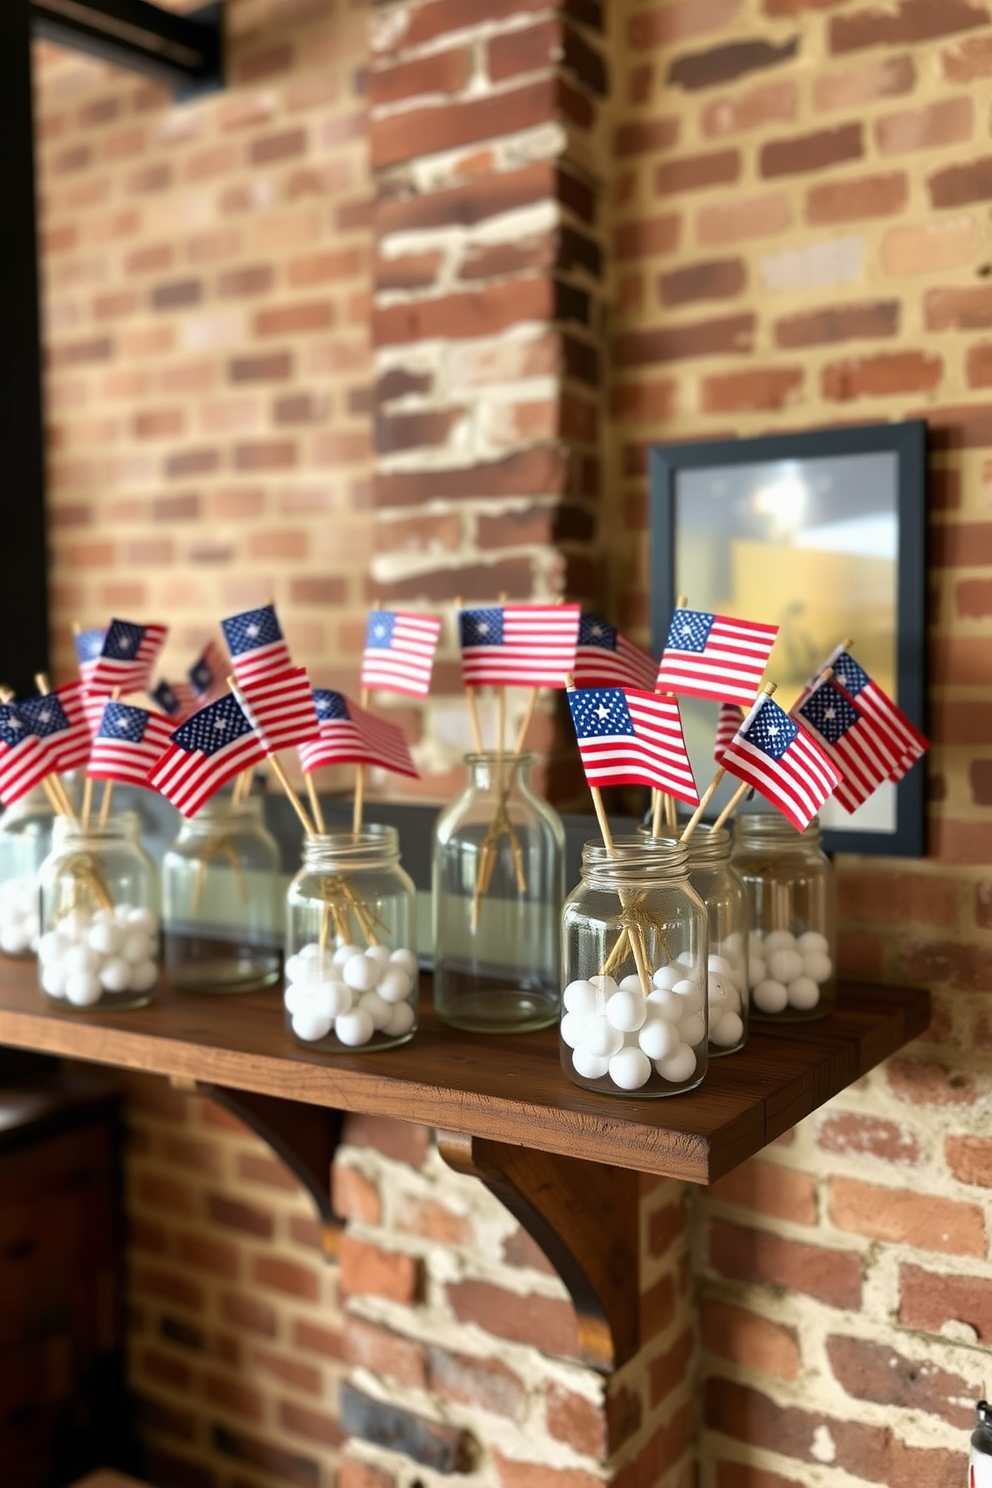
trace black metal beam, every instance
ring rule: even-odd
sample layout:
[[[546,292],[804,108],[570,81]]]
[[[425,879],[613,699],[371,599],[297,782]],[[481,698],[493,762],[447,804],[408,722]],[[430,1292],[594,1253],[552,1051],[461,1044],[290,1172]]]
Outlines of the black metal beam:
[[[0,234],[0,423],[0,677],[0,684],[32,694],[34,672],[47,669],[48,627],[38,280],[37,261],[29,0],[2,0],[0,7],[0,116],[3,142],[0,151],[0,200],[3,204],[4,227]]]
[[[150,76],[172,88],[180,97],[223,87],[222,4],[212,4],[187,15],[174,14],[144,0],[31,0],[32,35],[93,54],[112,64]]]

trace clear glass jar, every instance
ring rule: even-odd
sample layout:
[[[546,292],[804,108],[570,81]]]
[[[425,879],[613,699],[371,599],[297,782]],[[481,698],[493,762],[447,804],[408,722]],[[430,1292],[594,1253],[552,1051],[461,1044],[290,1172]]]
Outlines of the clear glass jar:
[[[182,825],[162,864],[163,932],[165,967],[173,986],[186,990],[225,994],[257,990],[277,982],[280,973],[282,916],[278,845],[263,824],[261,797],[251,797],[237,804],[228,797],[215,796]]]
[[[565,902],[562,922],[564,994],[560,1034],[561,1065],[570,1079],[586,1089],[638,1098],[667,1096],[698,1086],[707,1069],[707,980],[708,926],[706,909],[688,879],[688,856],[684,844],[639,836],[614,840],[615,857],[600,842],[588,842],[583,849],[582,881]]]
[[[123,1009],[142,1007],[151,1001],[158,978],[160,954],[157,875],[153,863],[140,846],[137,815],[129,812],[110,817],[102,827],[92,823],[86,830],[76,819],[57,818],[54,824],[52,850],[39,872],[42,935],[38,947],[41,988],[54,1003],[79,1009],[93,1007]]]
[[[486,753],[466,756],[469,779],[464,793],[437,820],[433,853],[434,1003],[441,1020],[457,1028],[482,1033],[523,1032],[549,1026],[558,1019],[560,1004],[559,935],[561,905],[564,897],[564,830],[556,811],[535,793],[530,783],[531,755],[511,756]]]
[[[417,1027],[418,965],[414,942],[415,894],[413,883],[400,865],[398,837],[395,828],[369,824],[358,834],[346,829],[315,835],[303,841],[303,866],[289,886],[286,902],[285,1006],[288,1026],[297,1038],[313,1047],[332,1052],[385,1049],[410,1040]]]
[[[748,979],[753,1014],[758,1017],[797,1021],[825,1017],[836,1006],[835,881],[832,865],[821,849],[819,824],[815,818],[801,834],[780,813],[743,814],[736,822],[732,862],[748,890],[751,915]]]
[[[0,814],[0,953],[11,958],[28,959],[36,955],[39,936],[39,911],[38,872],[51,847],[52,827],[55,814],[42,787],[37,786]]]

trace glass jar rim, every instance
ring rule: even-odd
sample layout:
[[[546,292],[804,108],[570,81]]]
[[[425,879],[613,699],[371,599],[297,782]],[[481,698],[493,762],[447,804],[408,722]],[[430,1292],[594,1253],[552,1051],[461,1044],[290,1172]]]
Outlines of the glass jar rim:
[[[788,842],[818,843],[821,835],[819,818],[815,815],[803,831],[799,831],[785,816],[778,812],[747,812],[736,818],[734,836],[737,844],[745,840]]]
[[[686,846],[674,840],[645,837],[639,834],[614,837],[612,852],[600,839],[590,839],[582,845],[582,872],[584,877],[629,880],[639,877],[658,878],[685,876],[688,864],[688,852]]]
[[[696,827],[687,842],[679,844],[686,847],[689,867],[704,863],[717,863],[729,861],[731,849],[731,838],[729,829],[721,826],[715,830],[710,824],[701,822]],[[681,840],[664,832],[655,838],[648,828],[641,828],[641,833],[651,842],[677,843]]]
[[[492,748],[492,750],[469,751],[463,756],[464,764],[469,765],[481,765],[485,764],[498,765],[501,760],[505,766],[511,763],[518,768],[533,763],[534,753],[530,751],[523,751],[518,754],[509,749],[500,752]]]
[[[260,795],[248,796],[243,800],[235,802],[230,795],[219,796],[215,795],[202,804],[193,816],[184,819],[181,825],[181,830],[211,830],[223,821],[245,818],[261,820],[263,804],[263,799]]]
[[[373,866],[384,861],[399,861],[400,853],[399,835],[396,826],[380,823],[366,823],[357,834],[351,827],[343,826],[304,837],[302,847],[302,860],[305,867],[325,868],[329,866],[356,868],[362,866]]]
[[[99,818],[85,823],[78,817],[69,818],[63,815],[56,815],[53,824],[53,846],[58,847],[68,843],[91,842],[96,843],[126,841],[137,842],[140,823],[138,813],[131,809],[109,815],[105,822],[100,822]]]

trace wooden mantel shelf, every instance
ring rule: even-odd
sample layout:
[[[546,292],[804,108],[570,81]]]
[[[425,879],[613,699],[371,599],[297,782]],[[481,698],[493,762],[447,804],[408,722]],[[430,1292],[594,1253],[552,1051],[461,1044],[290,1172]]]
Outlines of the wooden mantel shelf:
[[[35,965],[6,962],[0,968],[0,1044],[158,1074],[180,1081],[341,1111],[369,1112],[425,1124],[467,1137],[705,1184],[726,1173],[926,1029],[929,1017],[929,998],[925,991],[846,983],[836,1013],[808,1024],[756,1025],[744,1052],[714,1061],[700,1090],[674,1098],[646,1100],[601,1096],[573,1086],[559,1069],[557,1031],[498,1037],[471,1036],[444,1028],[432,1013],[428,986],[423,989],[420,1031],[407,1046],[378,1054],[323,1055],[300,1044],[285,1030],[278,990],[232,998],[185,995],[166,988],[155,1004],[141,1011],[72,1013],[47,1004],[37,990]]]

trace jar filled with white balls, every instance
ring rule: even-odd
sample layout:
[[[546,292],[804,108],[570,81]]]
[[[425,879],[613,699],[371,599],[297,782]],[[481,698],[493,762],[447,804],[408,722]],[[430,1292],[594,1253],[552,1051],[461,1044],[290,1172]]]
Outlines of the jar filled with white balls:
[[[833,867],[821,848],[819,823],[815,818],[801,834],[780,814],[743,814],[736,822],[733,862],[748,891],[751,921],[747,978],[754,1017],[779,1020],[810,1020],[828,1015],[836,1005],[835,944],[835,883]]]
[[[140,846],[137,815],[127,812],[85,827],[76,819],[57,818],[54,825],[52,851],[39,872],[41,928],[38,953],[41,988],[48,998],[67,1009],[132,1009],[151,1003],[159,974],[160,942],[157,874],[153,863]]]
[[[285,980],[284,1003],[288,1027],[297,1038],[315,1048],[335,1053],[384,1050],[410,1040],[417,1027],[418,964],[415,947],[415,889],[401,866],[397,831],[388,825],[368,824],[358,834],[344,828],[304,839],[303,866],[289,886],[286,902]]]
[[[279,876],[279,845],[264,826],[261,797],[250,797],[238,803],[220,794],[207,801],[193,817],[183,822],[178,836],[165,855],[162,868],[163,934],[165,966],[171,984],[184,990],[218,994],[248,992],[272,985],[279,979],[283,925],[283,894]]]
[[[27,959],[36,956],[40,934],[38,872],[50,850],[54,812],[42,787],[37,786],[16,802],[7,807],[0,816],[0,953],[7,957]]]
[[[563,913],[563,1008],[560,1026],[561,1064],[569,1079],[588,1089],[620,1096],[662,1097],[694,1088],[706,1074],[708,1041],[707,998],[708,925],[705,907],[689,883],[687,847],[676,842],[639,836],[614,839],[612,854],[598,841],[584,845],[581,884],[568,896]]]

